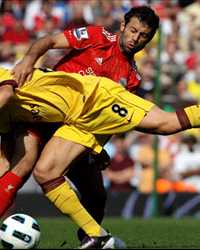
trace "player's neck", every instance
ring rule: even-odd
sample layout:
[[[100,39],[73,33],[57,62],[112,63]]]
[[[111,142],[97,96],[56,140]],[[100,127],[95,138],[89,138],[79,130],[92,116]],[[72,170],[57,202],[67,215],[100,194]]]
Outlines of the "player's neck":
[[[120,40],[120,35],[118,38],[118,46],[121,53],[124,57],[126,57],[129,62],[131,59],[131,62],[134,58],[134,53],[128,53],[124,50],[121,39]]]

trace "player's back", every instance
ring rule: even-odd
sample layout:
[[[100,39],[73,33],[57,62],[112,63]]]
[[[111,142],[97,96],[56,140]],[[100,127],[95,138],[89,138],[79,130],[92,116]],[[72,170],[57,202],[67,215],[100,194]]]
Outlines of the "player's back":
[[[13,121],[39,122],[37,121],[46,122],[64,122],[67,116],[73,116],[73,119],[81,113],[84,105],[93,94],[98,86],[99,78],[92,76],[84,77],[76,73],[54,72],[45,72],[35,68],[32,78],[21,87],[15,89],[15,95],[8,107]],[[9,70],[0,69],[0,81],[12,79],[12,77]]]
[[[0,67],[0,82],[10,79],[12,79],[11,71],[8,69],[7,69]]]

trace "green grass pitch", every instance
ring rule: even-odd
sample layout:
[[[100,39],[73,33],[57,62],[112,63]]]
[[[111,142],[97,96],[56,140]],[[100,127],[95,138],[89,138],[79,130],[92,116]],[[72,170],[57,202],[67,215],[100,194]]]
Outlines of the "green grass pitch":
[[[146,248],[161,249],[168,248],[191,249],[200,249],[200,219],[191,218],[177,219],[165,218],[145,219],[135,218],[130,220],[126,220],[119,218],[105,218],[103,225],[105,229],[108,229],[113,235],[117,236],[125,241],[127,245],[127,248],[133,249],[134,248],[142,249]],[[57,218],[37,218],[41,228],[41,239],[38,248],[41,249],[63,249],[78,248],[79,242],[76,237],[76,232],[77,228],[70,220],[63,217]]]

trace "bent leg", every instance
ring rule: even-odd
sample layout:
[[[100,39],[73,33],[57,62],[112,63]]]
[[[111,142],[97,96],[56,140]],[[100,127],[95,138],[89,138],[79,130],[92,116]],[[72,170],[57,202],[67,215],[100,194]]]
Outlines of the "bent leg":
[[[23,133],[17,133],[15,139],[12,138],[11,142],[15,141],[15,145],[11,153],[13,157],[10,160],[11,170],[6,172],[0,179],[0,216],[2,216],[10,206],[14,200],[17,192],[23,185],[30,174],[37,158],[38,154],[39,146],[39,142],[37,137],[24,131]]]
[[[38,158],[40,147],[40,139],[34,134],[26,130],[18,130],[15,139],[15,147],[12,158],[11,159],[11,171],[18,176],[24,179],[27,179],[32,172],[32,170]]]
[[[85,147],[77,143],[70,141],[68,141],[62,138],[55,136],[53,136],[46,144],[34,169],[34,174],[36,179],[38,183],[42,184],[52,180],[61,176],[68,170],[70,163],[72,163],[76,158],[77,157],[86,151]]]
[[[81,204],[75,192],[71,187],[71,186],[65,179],[63,175],[68,168],[71,163],[79,156],[86,151],[85,147],[72,141],[68,141],[62,138],[54,136],[46,145],[42,152],[41,156],[34,169],[34,175],[36,180],[41,186],[47,198],[64,214],[70,216],[72,220],[90,236],[97,236],[106,235],[106,232],[92,217]]]
[[[89,154],[83,156],[71,166],[69,170],[66,175],[71,180],[78,190],[80,192],[81,202],[86,209],[99,224],[102,222],[104,216],[107,194],[103,184],[103,180],[102,175],[100,168],[96,165],[97,163],[92,162]],[[85,238],[85,233],[80,228],[78,231],[78,237],[81,242]]]

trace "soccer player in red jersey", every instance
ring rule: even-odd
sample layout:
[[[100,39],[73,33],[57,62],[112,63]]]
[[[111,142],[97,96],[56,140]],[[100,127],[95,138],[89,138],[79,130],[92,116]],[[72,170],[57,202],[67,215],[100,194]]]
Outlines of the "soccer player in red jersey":
[[[123,41],[123,37],[120,38],[119,34],[112,34],[106,31],[104,27],[96,26],[90,26],[86,27],[83,27],[71,30],[65,30],[62,35],[65,40],[67,39],[70,48],[73,48],[71,52],[60,60],[55,66],[54,69],[69,72],[75,72],[79,73],[83,75],[87,74],[107,77],[125,86],[128,90],[132,92],[138,85],[140,81],[140,76],[136,68],[135,62],[133,59],[133,54],[128,54],[122,53]],[[143,28],[146,33],[145,34],[149,31],[147,27]],[[127,48],[129,45],[131,49],[133,45],[128,43]],[[136,24],[136,21],[133,22]],[[79,53],[76,52],[79,50]]]
[[[130,91],[134,91],[138,86],[140,82],[140,77],[136,69],[134,58],[134,54],[144,48],[148,42],[152,39],[159,25],[159,19],[152,9],[146,6],[142,6],[130,9],[124,16],[124,20],[121,24],[119,34],[112,34],[106,31],[103,27],[95,26],[82,27],[66,30],[64,32],[53,35],[48,35],[40,39],[33,44],[24,57],[22,61],[15,66],[12,73],[19,85],[22,85],[26,79],[29,80],[32,75],[34,65],[38,58],[49,49],[69,49],[70,52],[66,55],[55,65],[54,70],[79,73],[83,75],[87,74],[107,77],[125,86]],[[67,175],[75,185],[81,194],[81,198],[82,203],[93,217],[100,223],[103,219],[106,199],[106,193],[103,184],[100,170],[96,166],[89,164],[88,156],[81,159],[82,164],[79,163],[71,168]],[[84,236],[79,230],[79,238],[82,240]],[[19,170],[16,175],[22,177]],[[29,145],[27,137],[25,143]],[[27,154],[34,151],[28,150]],[[16,192],[21,184],[14,191]],[[29,160],[29,169],[31,165]],[[6,205],[6,200],[4,204],[4,208]],[[80,167],[84,164],[84,168]],[[13,173],[15,168],[12,169]],[[0,207],[1,212],[1,204]]]

